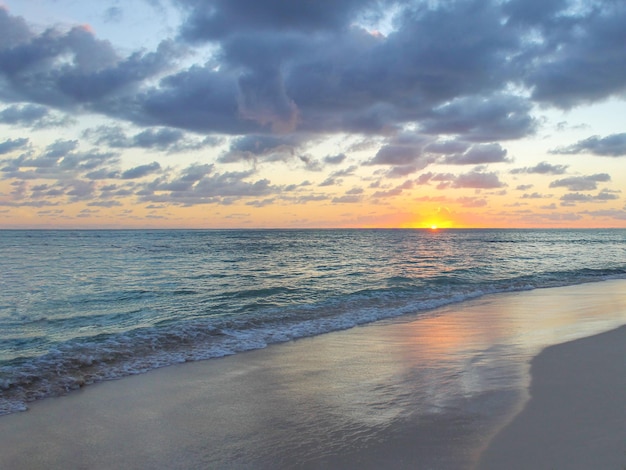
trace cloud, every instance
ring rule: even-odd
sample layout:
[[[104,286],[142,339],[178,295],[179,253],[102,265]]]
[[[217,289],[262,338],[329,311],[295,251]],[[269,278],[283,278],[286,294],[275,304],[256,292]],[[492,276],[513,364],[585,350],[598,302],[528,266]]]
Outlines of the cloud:
[[[342,0],[291,5],[279,0],[179,0],[183,18],[177,38],[164,40],[154,51],[135,51],[125,55],[84,27],[37,30],[1,9],[0,74],[3,85],[0,99],[50,105],[60,109],[78,108],[133,122],[138,125],[237,135],[300,131],[312,136],[329,132],[375,133],[388,136],[410,123],[426,134],[459,136],[470,142],[493,142],[521,138],[535,132],[538,124],[530,115],[535,100],[561,107],[599,100],[624,91],[626,82],[623,27],[626,7],[622,2],[607,2],[602,9],[589,8],[575,9],[566,1],[550,0],[540,7],[538,2],[461,0],[454,2],[398,2],[390,0]],[[179,60],[206,43],[217,51],[210,60],[193,64]],[[385,15],[391,27],[387,35],[377,34],[370,28]],[[107,10],[110,19],[119,19],[119,7]],[[533,94],[513,93],[517,84]]]
[[[593,136],[578,142],[569,146],[558,148],[551,151],[554,154],[573,154],[588,153],[594,155],[616,157],[626,156],[626,133],[614,134],[602,138],[598,136]]]
[[[497,94],[493,96],[477,96],[459,97],[441,106],[434,108],[425,119],[421,121],[421,131],[427,134],[459,135],[466,140],[476,142],[490,142],[498,140],[518,139],[536,132],[537,121],[530,116],[531,104],[519,96]]]
[[[409,187],[396,184],[409,178],[412,185],[430,185],[437,188],[497,189],[506,186],[499,173],[489,173],[485,166],[461,175],[420,171],[438,164],[475,166],[511,162],[508,142],[535,134],[544,121],[534,117],[540,108],[568,108],[626,93],[625,2],[573,2],[569,0],[475,0],[400,2],[393,0],[352,0],[289,2],[281,0],[176,0],[178,25],[170,24],[171,37],[140,51],[112,44],[86,26],[33,26],[0,7],[0,125],[33,128],[67,124],[70,115],[79,126],[92,125],[83,135],[93,148],[81,147],[70,136],[75,126],[70,126],[47,148],[35,146],[35,136],[5,137],[0,145],[2,179],[25,184],[12,187],[24,203],[34,204],[36,198],[90,198],[101,207],[113,207],[129,195],[158,204],[232,204],[240,199],[256,208],[297,196],[299,201],[322,200],[344,203],[360,201],[367,194],[354,192],[322,194],[320,187],[353,186],[358,178],[379,183],[367,191],[380,199],[404,193]],[[138,148],[172,153],[209,147],[216,147],[202,161],[184,168],[186,155],[177,156],[183,167],[170,168],[157,161],[142,165],[122,161],[126,149]],[[556,154],[626,155],[626,133],[591,137],[551,151]],[[575,197],[612,201],[619,197],[606,189],[591,195],[610,175],[603,174],[558,179],[549,184],[572,192],[562,201],[576,203]],[[308,188],[286,180],[280,188],[264,177],[270,163],[288,163],[274,168],[318,171]],[[543,162],[533,166],[520,165],[508,175],[565,175],[569,165]],[[109,22],[124,24],[126,12],[111,3],[95,13]],[[525,199],[545,197],[520,178],[515,183]],[[468,207],[479,207],[484,199],[475,197],[456,201]],[[223,168],[255,168],[249,172],[226,172]]]
[[[365,163],[367,165],[394,165],[396,171],[403,175],[423,169],[436,159],[424,153],[424,146],[433,140],[429,137],[413,133],[403,133],[387,140],[372,159]]]
[[[141,178],[154,173],[158,172],[161,168],[160,164],[157,162],[150,163],[152,164],[141,165],[127,170],[122,173],[120,177],[123,179],[136,179]]]
[[[326,1],[298,3],[284,2],[277,0],[267,0],[262,2],[255,0],[215,0],[211,5],[193,0],[180,0],[181,4],[186,7],[187,17],[181,29],[184,38],[191,41],[215,40],[250,29],[258,31],[300,31],[311,34],[316,31],[333,30],[347,26],[352,19],[354,14],[377,3],[371,0],[336,0],[331,3]]]
[[[182,188],[175,188],[166,181],[157,180],[146,185],[140,195],[142,200],[154,202],[168,202],[187,205],[211,203],[230,204],[239,199],[249,197],[263,197],[279,192],[278,188],[273,187],[268,179],[261,179],[254,182],[245,181],[251,176],[253,172],[243,172],[209,173],[208,172],[195,182],[191,187]]]
[[[321,187],[328,186],[334,186],[339,185],[343,182],[343,178],[350,176],[354,174],[354,171],[358,168],[355,166],[350,166],[350,167],[332,172],[323,182],[317,185]]]
[[[347,158],[345,154],[341,153],[340,154],[334,155],[329,155],[323,158],[325,164],[326,163],[331,165],[335,165],[340,164]]]
[[[405,177],[418,171],[424,168],[424,164],[416,164],[414,165],[405,165],[395,166],[385,173],[386,176],[390,178],[398,178]]]
[[[583,212],[585,214],[591,215],[592,217],[596,217],[609,218],[619,220],[626,220],[626,210],[621,210],[610,209],[606,210],[591,211]]]
[[[415,184],[421,185],[430,184],[430,182],[448,182],[453,180],[457,177],[450,173],[435,173],[429,172],[421,175],[415,180]]]
[[[119,207],[123,205],[118,201],[112,200],[111,200],[105,200],[101,201],[95,201],[87,203],[87,206],[92,207],[106,207],[104,208]]]
[[[482,164],[506,162],[510,161],[506,158],[507,150],[502,148],[499,143],[492,143],[490,144],[475,144],[462,154],[455,154],[444,157],[440,162],[447,164],[456,164],[458,165],[471,164],[475,165]]]
[[[484,207],[488,205],[488,201],[484,198],[470,197],[461,197],[456,200],[457,203],[461,204],[461,206],[471,208],[475,208]]]
[[[80,104],[100,107],[96,103],[131,85],[136,85],[166,69],[181,52],[171,41],[163,41],[155,52],[135,52],[124,58],[119,56],[108,41],[100,40],[86,27],[76,26],[67,31],[47,29],[39,33],[30,30],[22,19],[10,16],[7,10],[0,8],[0,24],[4,30],[0,43],[0,76],[4,79],[0,99],[12,101],[29,101],[35,103],[67,108]]]
[[[553,196],[551,195],[546,195],[536,192],[532,192],[534,193],[526,193],[521,196],[522,199],[538,199],[549,198]]]
[[[211,138],[206,138],[201,141],[187,137],[184,132],[178,129],[166,128],[149,128],[130,136],[119,126],[100,126],[100,127],[86,130],[83,134],[84,137],[92,139],[96,145],[106,145],[112,148],[141,148],[165,151],[172,153],[190,150],[197,150],[208,145],[213,145],[219,143],[219,139]]]
[[[230,148],[220,156],[219,161],[223,163],[229,163],[241,161],[286,161],[294,158],[300,147],[300,139],[296,136],[279,136],[250,134],[245,136],[236,138],[231,141]]]
[[[29,142],[29,138],[19,138],[17,139],[10,139],[3,141],[5,142],[0,142],[0,155],[9,153],[21,148],[24,148]]]
[[[420,148],[418,148],[406,145],[396,145],[392,144],[390,145],[386,145],[379,150],[375,156],[369,163],[371,165],[406,165],[414,163],[422,156],[422,152]]]
[[[79,144],[77,140],[58,140],[53,143],[47,146],[46,151],[43,155],[44,158],[57,159],[61,158],[65,156],[77,148]]]
[[[74,121],[69,116],[62,116],[57,113],[53,113],[45,106],[30,104],[16,105],[18,104],[7,107],[0,112],[0,123],[18,126],[37,128],[44,128],[49,127],[64,126]]]
[[[564,174],[569,166],[565,165],[553,165],[549,163],[545,162],[541,162],[533,167],[529,167],[519,168],[511,170],[510,174],[522,174],[526,173],[531,174],[548,174],[557,175]]]
[[[610,175],[603,173],[585,176],[572,177],[556,180],[550,183],[550,188],[564,187],[571,191],[584,191],[597,189],[597,182],[607,182],[611,180]]]
[[[487,173],[474,171],[457,176],[452,183],[452,187],[457,188],[491,189],[504,187],[506,185],[500,181],[496,173],[491,172]]]
[[[434,142],[429,144],[425,147],[425,151],[430,153],[441,154],[461,154],[467,151],[470,146],[470,143],[454,139],[455,140],[447,140]]]
[[[243,75],[239,78],[238,112],[241,117],[258,123],[263,127],[269,125],[273,131],[286,132],[294,130],[298,124],[299,114],[297,105],[287,94],[280,67],[264,66]]]
[[[345,204],[349,204],[358,203],[362,201],[363,197],[359,195],[349,195],[345,194],[347,195],[336,197],[332,199],[332,203]]]
[[[308,170],[313,171],[320,171],[322,170],[322,166],[319,161],[318,161],[313,157],[310,155],[300,155],[298,158],[305,166]]]
[[[604,202],[612,200],[618,200],[619,198],[618,194],[614,192],[606,190],[601,190],[598,194],[594,195],[578,193],[568,193],[562,196],[560,199],[562,201],[562,205],[572,205],[578,202]]]
[[[412,189],[414,185],[413,181],[407,180],[403,184],[399,185],[394,188],[390,190],[384,191],[378,191],[373,194],[373,198],[385,198],[398,196],[404,192],[404,190]]]
[[[504,4],[503,10],[509,17],[509,22],[515,24],[520,24],[526,26],[542,26],[550,24],[557,20],[557,14],[568,8],[568,0],[511,0]]]
[[[597,5],[588,5],[581,8],[570,8],[569,2],[550,0],[548,9],[543,13],[535,13],[534,23],[535,29],[540,35],[540,39],[535,46],[519,54],[519,67],[525,85],[532,90],[532,98],[536,101],[567,109],[583,103],[591,103],[626,91],[626,50],[622,47],[626,40],[626,33],[623,26],[626,21],[626,3],[618,1],[607,1]],[[537,0],[533,0],[533,8],[539,9]],[[513,4],[520,5],[521,1],[517,0]]]

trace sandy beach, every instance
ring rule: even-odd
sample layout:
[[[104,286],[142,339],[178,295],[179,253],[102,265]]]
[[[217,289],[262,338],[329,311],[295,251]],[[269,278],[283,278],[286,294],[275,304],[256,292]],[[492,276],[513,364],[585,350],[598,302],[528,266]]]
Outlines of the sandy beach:
[[[212,468],[255,469],[286,468],[457,469],[484,468],[619,468],[626,463],[625,386],[626,328],[614,329],[626,323],[626,281],[618,280],[584,285],[493,295],[429,312],[282,344],[221,359],[172,366],[141,375],[91,386],[63,397],[31,403],[28,411],[0,417],[0,469]]]
[[[496,436],[483,456],[478,469],[618,469],[626,467],[626,350],[626,326],[607,333],[547,348],[533,360],[531,370],[532,380],[530,390],[531,398],[521,413],[500,433]]]

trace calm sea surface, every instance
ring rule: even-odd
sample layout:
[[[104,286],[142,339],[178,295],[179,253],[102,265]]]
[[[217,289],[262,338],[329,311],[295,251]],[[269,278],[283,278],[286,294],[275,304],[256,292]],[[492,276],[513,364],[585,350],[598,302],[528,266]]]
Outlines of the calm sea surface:
[[[24,409],[28,401],[61,394],[89,383],[125,376],[176,363],[223,356],[297,338],[321,334],[395,316],[413,314],[492,293],[561,286],[626,277],[626,230],[289,230],[169,231],[0,231],[0,415]]]

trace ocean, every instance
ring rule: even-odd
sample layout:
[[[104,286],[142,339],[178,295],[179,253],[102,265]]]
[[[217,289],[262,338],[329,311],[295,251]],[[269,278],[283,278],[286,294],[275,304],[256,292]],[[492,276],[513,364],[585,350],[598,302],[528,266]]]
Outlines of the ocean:
[[[0,415],[23,410],[34,400],[63,394],[89,384],[140,373],[173,364],[232,355],[277,343],[347,329],[374,321],[409,315],[425,315],[438,307],[478,298],[487,294],[573,285],[610,279],[626,279],[626,230],[473,230],[348,229],[342,230],[79,230],[0,231]]]

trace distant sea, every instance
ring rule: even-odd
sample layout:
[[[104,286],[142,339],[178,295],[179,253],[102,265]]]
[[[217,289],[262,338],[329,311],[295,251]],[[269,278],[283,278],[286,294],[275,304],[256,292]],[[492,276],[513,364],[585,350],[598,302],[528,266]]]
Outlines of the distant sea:
[[[62,394],[90,383],[136,374],[172,364],[224,356],[308,336],[318,335],[386,318],[425,312],[444,305],[469,300],[488,294],[577,284],[626,277],[626,230],[359,230],[254,230],[0,231],[0,415],[26,409],[29,401]]]

